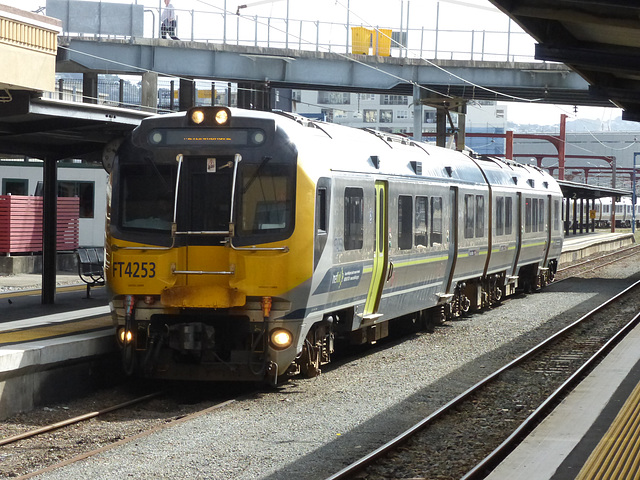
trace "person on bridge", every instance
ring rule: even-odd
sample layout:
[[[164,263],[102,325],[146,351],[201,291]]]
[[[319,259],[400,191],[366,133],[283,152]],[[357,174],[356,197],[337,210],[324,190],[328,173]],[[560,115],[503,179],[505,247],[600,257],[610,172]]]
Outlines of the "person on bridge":
[[[173,40],[180,40],[176,35],[176,29],[177,23],[173,5],[171,4],[171,0],[164,0],[165,4],[165,8],[163,9],[161,19],[162,19],[161,32],[162,39],[166,39],[168,34]]]

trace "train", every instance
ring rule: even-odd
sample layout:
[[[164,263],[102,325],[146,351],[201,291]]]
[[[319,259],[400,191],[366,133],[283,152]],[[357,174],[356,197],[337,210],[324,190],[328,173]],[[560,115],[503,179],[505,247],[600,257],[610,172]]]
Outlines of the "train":
[[[619,228],[631,228],[633,221],[635,208],[635,217],[636,227],[640,226],[640,204],[632,205],[632,199],[628,196],[622,196],[615,202],[615,226]],[[606,197],[595,200],[595,215],[594,222],[596,228],[607,228],[611,227],[612,215],[612,209],[613,201],[612,197]]]
[[[125,373],[154,379],[208,381],[248,381],[277,385],[296,375],[315,377],[341,346],[375,343],[397,329],[423,329],[497,304],[517,291],[534,291],[553,281],[563,243],[562,193],[555,179],[537,167],[445,149],[391,134],[314,121],[286,112],[263,112],[214,106],[146,118],[126,139],[107,146],[102,159],[109,174],[105,250],[105,277]]]

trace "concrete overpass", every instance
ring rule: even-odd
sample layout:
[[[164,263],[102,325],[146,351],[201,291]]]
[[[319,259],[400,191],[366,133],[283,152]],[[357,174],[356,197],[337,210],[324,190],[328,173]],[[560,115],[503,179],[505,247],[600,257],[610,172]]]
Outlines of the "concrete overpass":
[[[536,101],[542,103],[560,103],[577,105],[612,106],[606,98],[592,96],[587,81],[562,64],[535,62],[515,62],[447,60],[432,60],[318,52],[301,50],[143,38],[117,39],[61,38],[57,60],[57,71],[90,74],[139,74],[153,72],[162,75],[194,79],[211,79],[242,83],[269,84],[273,87],[320,90],[355,91],[373,93],[388,93],[412,96],[414,85],[420,85],[423,98],[437,96],[445,98],[456,97],[468,100]]]

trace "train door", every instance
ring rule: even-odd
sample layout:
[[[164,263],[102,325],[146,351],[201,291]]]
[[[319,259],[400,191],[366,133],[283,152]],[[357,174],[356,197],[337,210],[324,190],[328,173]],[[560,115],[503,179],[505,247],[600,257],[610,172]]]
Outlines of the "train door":
[[[544,218],[545,218],[545,226],[546,230],[545,243],[545,251],[543,257],[543,261],[542,265],[543,267],[547,265],[547,261],[551,245],[551,241],[553,220],[553,217],[552,199],[551,195],[548,195],[543,203],[547,203],[547,206]]]
[[[376,181],[375,186],[375,237],[374,248],[373,269],[371,281],[365,305],[364,317],[376,317],[379,306],[386,277],[389,255],[388,228],[388,183],[385,181]]]
[[[515,210],[515,253],[513,266],[512,271],[513,276],[517,275],[517,267],[521,251],[522,243],[522,239],[524,230],[523,221],[523,211],[522,195],[519,191],[516,195]]]
[[[458,251],[458,230],[459,226],[458,211],[458,187],[451,187],[449,192],[450,218],[447,234],[445,240],[448,244],[448,260],[445,275],[446,286],[445,293],[450,294],[451,292]]]

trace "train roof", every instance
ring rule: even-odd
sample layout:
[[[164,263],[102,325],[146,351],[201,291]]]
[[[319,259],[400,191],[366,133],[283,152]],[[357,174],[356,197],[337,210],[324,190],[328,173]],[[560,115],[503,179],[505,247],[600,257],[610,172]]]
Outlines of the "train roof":
[[[285,118],[311,130],[291,128],[291,122],[284,121],[281,125],[294,140],[300,133],[299,147],[304,150],[304,136],[310,132],[315,137],[324,137],[341,150],[343,155],[335,155],[325,161],[331,163],[331,169],[408,176],[419,176],[455,182],[500,185],[506,187],[535,190],[541,189],[559,193],[560,189],[556,181],[547,173],[539,168],[491,157],[473,157],[467,152],[461,152],[413,140],[402,136],[368,129],[359,129],[329,123],[314,121],[293,114],[279,113]],[[344,158],[349,158],[349,165],[345,165]],[[311,149],[318,148],[314,145]]]

